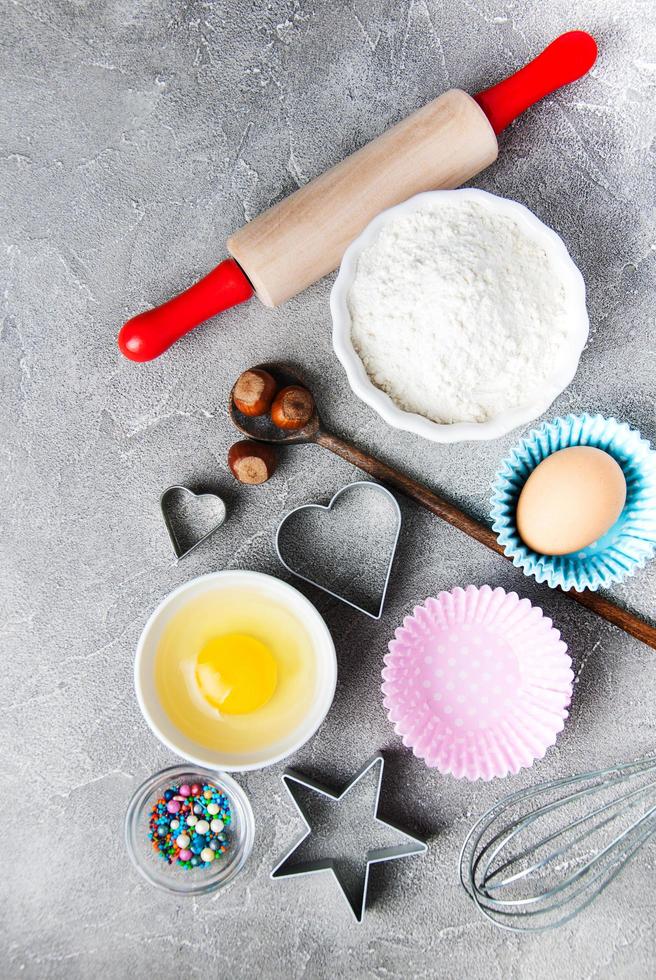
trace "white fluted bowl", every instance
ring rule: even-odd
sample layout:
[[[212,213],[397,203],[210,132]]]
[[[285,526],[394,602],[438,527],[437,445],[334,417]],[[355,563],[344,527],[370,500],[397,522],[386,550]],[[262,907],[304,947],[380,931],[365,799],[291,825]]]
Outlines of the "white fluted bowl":
[[[430,191],[416,195],[408,200],[379,214],[352,243],[345,252],[330,298],[334,350],[345,371],[353,392],[380,415],[392,427],[410,432],[437,443],[496,439],[544,414],[553,402],[571,382],[576,372],[581,354],[588,338],[589,324],[585,300],[585,287],[583,279],[560,237],[522,204],[476,189]],[[374,385],[353,345],[348,297],[355,278],[360,254],[371,245],[385,225],[398,219],[400,215],[415,210],[438,209],[455,201],[483,203],[487,208],[493,207],[497,214],[511,218],[544,248],[565,289],[570,320],[566,349],[548,383],[535,392],[534,400],[517,408],[505,411],[484,422],[456,422],[448,424],[437,423],[421,415],[401,409],[389,395]]]

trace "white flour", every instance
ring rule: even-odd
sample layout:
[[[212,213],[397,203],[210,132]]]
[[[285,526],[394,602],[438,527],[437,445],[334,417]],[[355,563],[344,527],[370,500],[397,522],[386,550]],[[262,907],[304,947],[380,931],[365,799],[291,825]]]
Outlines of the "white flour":
[[[384,227],[374,242],[361,254],[348,300],[352,321],[352,342],[374,384],[388,394],[399,407],[441,423],[488,420],[506,410],[530,404],[558,369],[569,331],[565,289],[551,260],[536,240],[515,221],[478,202],[467,201],[433,210],[424,209],[408,213]]]

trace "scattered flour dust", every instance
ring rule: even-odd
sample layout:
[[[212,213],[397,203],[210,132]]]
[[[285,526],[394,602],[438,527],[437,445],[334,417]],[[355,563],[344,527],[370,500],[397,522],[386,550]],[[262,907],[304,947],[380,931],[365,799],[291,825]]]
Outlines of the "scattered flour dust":
[[[405,214],[385,226],[371,245],[361,253],[348,299],[353,345],[374,385],[386,392],[399,407],[441,423],[488,420],[503,412],[530,404],[558,372],[567,347],[569,322],[566,290],[551,259],[532,235],[513,219],[472,200],[433,209],[424,208]]]

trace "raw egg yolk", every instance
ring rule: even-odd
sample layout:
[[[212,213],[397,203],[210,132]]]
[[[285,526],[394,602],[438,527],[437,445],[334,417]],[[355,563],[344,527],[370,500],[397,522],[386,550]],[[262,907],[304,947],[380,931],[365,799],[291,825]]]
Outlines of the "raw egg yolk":
[[[277,683],[277,665],[272,653],[265,644],[251,636],[239,633],[231,633],[210,640],[199,653],[196,665],[196,679],[202,696],[214,707],[219,709],[222,713],[235,715],[253,712],[267,703],[274,693]]]

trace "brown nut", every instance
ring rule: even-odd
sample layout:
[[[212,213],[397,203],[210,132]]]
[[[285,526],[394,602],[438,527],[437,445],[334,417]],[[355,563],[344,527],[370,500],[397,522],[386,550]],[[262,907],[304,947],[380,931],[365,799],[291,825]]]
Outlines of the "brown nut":
[[[233,402],[237,410],[248,416],[254,417],[266,414],[270,408],[278,386],[275,380],[267,371],[257,368],[253,368],[242,373],[235,384],[232,393]]]
[[[271,407],[271,419],[276,427],[286,430],[295,430],[303,428],[310,420],[314,412],[315,404],[311,393],[304,387],[293,385],[284,388],[277,394]]]
[[[272,446],[262,444],[249,440],[243,440],[234,444],[230,449],[228,455],[228,465],[235,478],[244,484],[253,485],[265,483],[273,474],[277,465],[277,454]]]

